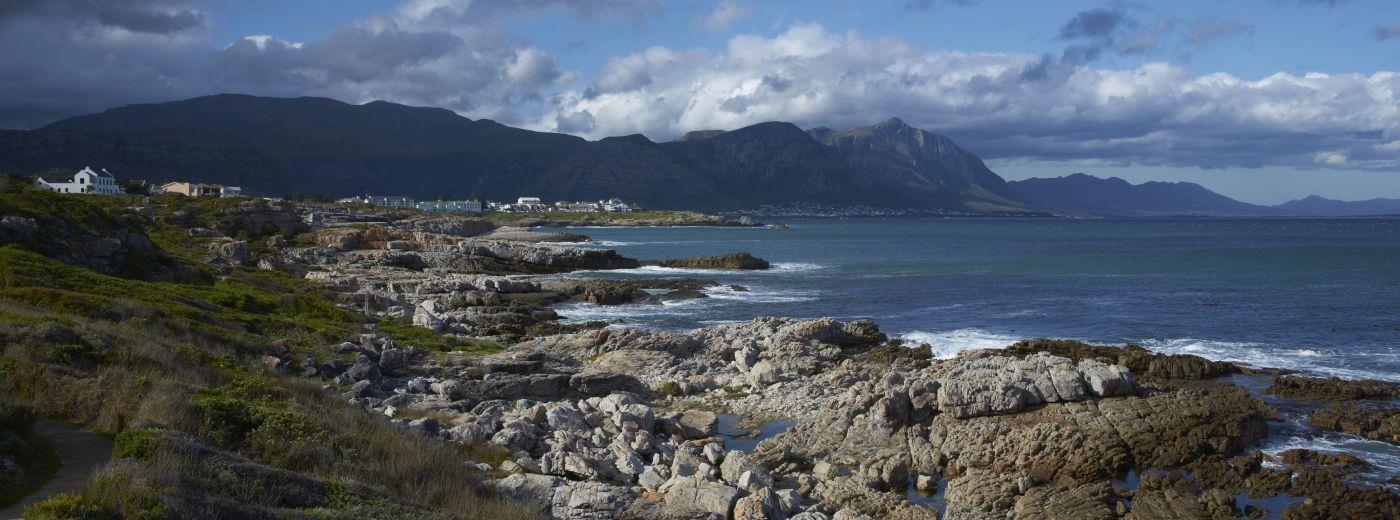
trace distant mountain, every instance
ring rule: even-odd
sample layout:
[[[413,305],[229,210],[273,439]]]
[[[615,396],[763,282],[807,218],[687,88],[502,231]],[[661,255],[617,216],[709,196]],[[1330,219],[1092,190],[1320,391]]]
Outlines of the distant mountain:
[[[896,196],[901,203],[913,207],[958,207],[994,211],[1030,208],[1028,204],[1009,188],[1004,180],[987,168],[979,157],[961,148],[945,137],[910,126],[897,118],[891,118],[876,125],[839,132],[825,127],[807,131],[813,138],[836,149],[853,169],[860,184],[878,187]]]
[[[1315,195],[1301,199],[1293,200],[1273,207],[1274,213],[1282,215],[1328,216],[1400,215],[1400,199],[1380,198],[1358,201],[1343,201],[1324,198]]]
[[[1077,172],[1069,176],[1054,178],[1034,178],[1006,183],[1018,196],[1040,208],[1060,213],[1105,216],[1341,216],[1400,215],[1400,199],[1374,199],[1362,201],[1340,201],[1323,198],[1316,195],[1274,206],[1264,206],[1245,203],[1214,192],[1197,184],[1185,182],[1150,182],[1134,185],[1115,177],[1104,179]]]
[[[250,193],[278,195],[317,194],[336,197],[367,193],[405,195],[423,198],[483,196],[500,200],[528,194],[549,199],[592,199],[617,196],[654,208],[733,209],[797,202],[981,211],[1028,209],[981,160],[942,137],[910,127],[895,119],[870,127],[843,132],[805,132],[790,123],[772,122],[729,131],[694,131],[673,142],[655,143],[640,134],[589,141],[570,135],[522,130],[487,120],[472,120],[443,109],[411,107],[385,102],[352,105],[325,98],[272,98],[225,94],[166,103],[134,105],[66,119],[33,131],[0,131],[0,170],[29,174],[94,165],[107,168],[122,177],[163,181],[181,179],[243,186]]]
[[[1104,179],[1077,172],[1069,176],[1054,178],[1034,178],[1007,183],[1010,189],[1021,198],[1038,207],[1063,213],[1117,216],[1196,215],[1261,215],[1270,213],[1270,208],[1246,203],[1218,194],[1197,184],[1186,182],[1148,182],[1135,185],[1116,177]]]

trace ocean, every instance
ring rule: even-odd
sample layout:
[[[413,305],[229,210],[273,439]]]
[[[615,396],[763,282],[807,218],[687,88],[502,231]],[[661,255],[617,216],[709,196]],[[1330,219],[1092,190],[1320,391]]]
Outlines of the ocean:
[[[638,259],[660,259],[746,251],[773,262],[771,270],[746,272],[659,268],[575,273],[569,276],[641,278],[707,278],[725,284],[708,290],[708,298],[658,304],[599,305],[570,303],[556,309],[568,321],[607,320],[623,326],[679,330],[763,316],[871,318],[889,335],[931,345],[936,357],[947,358],[964,349],[1001,347],[1027,337],[1067,338],[1102,344],[1134,343],[1162,353],[1186,353],[1261,367],[1278,367],[1315,375],[1400,381],[1400,219],[1351,219],[905,219],[789,220],[787,228],[592,228],[575,230],[595,239],[588,247],[609,248]],[[1351,453],[1373,464],[1367,478],[1381,484],[1400,472],[1400,446],[1312,428],[1306,422],[1307,411],[1321,404],[1292,402],[1263,394],[1268,376],[1236,376],[1234,381],[1283,413],[1260,448],[1271,455],[1292,448]]]
[[[643,278],[702,277],[726,284],[707,291],[709,298],[668,303],[610,306],[567,304],[556,309],[569,321],[608,320],[631,326],[676,330],[765,316],[871,318],[892,336],[930,344],[938,357],[950,357],[963,349],[1005,346],[1019,339],[1038,337],[1066,338],[1106,344],[1130,342],[1164,353],[1184,353],[1320,375],[1400,381],[1400,219],[819,219],[782,221],[790,228],[591,228],[574,230],[595,239],[589,247],[605,247],[639,259],[659,259],[746,251],[775,263],[772,270],[752,272],[672,269],[652,267],[621,271],[576,273],[572,276]]]

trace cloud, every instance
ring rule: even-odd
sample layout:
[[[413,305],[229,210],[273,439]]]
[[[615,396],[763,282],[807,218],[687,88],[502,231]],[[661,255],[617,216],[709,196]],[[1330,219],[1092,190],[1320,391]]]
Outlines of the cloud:
[[[207,25],[207,16],[201,11],[187,7],[193,1],[183,0],[72,0],[58,1],[32,0],[8,0],[0,5],[0,20],[29,17],[42,18],[52,17],[69,19],[85,24],[120,29],[132,32],[156,34],[169,34],[202,29]]]
[[[971,5],[976,2],[973,0],[910,0],[904,4],[904,9],[915,11],[928,11],[942,5],[947,5],[951,4],[965,6]]]
[[[1073,43],[1065,49],[1062,58],[1073,63],[1089,63],[1109,53],[1129,55],[1144,54],[1156,48],[1164,33],[1172,29],[1175,22],[1165,16],[1159,17],[1154,25],[1146,26],[1139,20],[1127,14],[1121,7],[1099,8],[1081,11],[1061,26],[1057,38]]]
[[[1382,41],[1400,37],[1400,23],[1384,26],[1377,26],[1374,28],[1374,32],[1377,39]]]
[[[1202,44],[1222,39],[1238,34],[1244,33],[1252,30],[1253,26],[1243,21],[1231,19],[1219,19],[1209,18],[1193,20],[1189,25],[1189,41],[1195,44]]]
[[[712,11],[699,19],[699,24],[704,27],[710,30],[723,30],[728,28],[734,23],[746,17],[749,13],[749,9],[747,5],[739,3],[733,0],[721,0]]]
[[[542,130],[568,130],[590,138],[640,133],[662,141],[695,129],[732,129],[770,120],[791,121],[805,127],[857,128],[894,115],[924,129],[944,133],[986,158],[1223,168],[1277,165],[1310,168],[1400,170],[1400,73],[1275,75],[1252,81],[1223,73],[1200,75],[1170,63],[1147,63],[1131,69],[1098,68],[1048,57],[1022,54],[928,51],[898,38],[866,39],[854,33],[833,33],[818,25],[802,24],[771,37],[744,35],[732,37],[723,52],[675,50],[661,47],[619,58],[586,88],[567,88],[553,98],[551,111],[529,125]],[[1091,23],[1073,30],[1103,35],[1104,26]]]
[[[0,52],[0,127],[34,127],[65,117],[132,103],[163,101],[224,92],[285,96],[326,96],[357,103],[385,99],[408,104],[447,107],[471,117],[516,120],[536,113],[551,94],[548,90],[566,77],[551,53],[507,35],[505,22],[553,9],[587,20],[616,15],[638,23],[658,7],[655,0],[524,0],[513,2],[486,2],[462,0],[405,0],[388,13],[350,22],[313,41],[289,42],[272,35],[247,35],[223,47],[210,46],[211,20],[195,7],[199,0],[12,0],[0,3],[0,49],[27,49],[23,52]]]

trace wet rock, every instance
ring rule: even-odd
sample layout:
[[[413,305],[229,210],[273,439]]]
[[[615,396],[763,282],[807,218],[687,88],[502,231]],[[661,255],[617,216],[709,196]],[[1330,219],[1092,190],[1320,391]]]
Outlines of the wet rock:
[[[770,265],[767,261],[744,252],[737,252],[718,256],[704,257],[697,257],[665,260],[659,263],[661,266],[677,268],[710,269],[753,270],[769,269]]]
[[[1055,340],[1038,338],[1019,342],[996,352],[1001,355],[1022,357],[1039,352],[1044,352],[1078,361],[1086,359],[1095,359],[1106,363],[1122,365],[1138,377],[1155,379],[1202,380],[1240,372],[1240,368],[1232,363],[1208,360],[1195,355],[1173,355],[1157,354],[1136,345],[1127,345],[1123,347],[1099,346],[1068,340]]]
[[[1337,403],[1328,407],[1311,412],[1308,416],[1309,424],[1322,429],[1344,432],[1370,439],[1400,444],[1400,408],[1386,405],[1355,403]]]
[[[1265,392],[1269,394],[1312,399],[1344,399],[1348,400],[1367,399],[1391,399],[1400,397],[1400,384],[1370,380],[1345,380],[1333,377],[1329,378],[1319,378],[1300,376],[1283,376],[1275,378]]]

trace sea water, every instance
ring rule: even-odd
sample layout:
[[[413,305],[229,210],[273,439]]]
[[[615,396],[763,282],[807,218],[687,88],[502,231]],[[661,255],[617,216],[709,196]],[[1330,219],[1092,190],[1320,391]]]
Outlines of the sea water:
[[[606,306],[568,303],[557,310],[569,321],[605,319],[633,326],[679,330],[763,316],[871,318],[892,336],[930,344],[938,357],[950,357],[963,349],[998,347],[1032,337],[1068,338],[1107,344],[1134,343],[1160,352],[1183,353],[1322,375],[1400,381],[1400,219],[914,219],[790,220],[787,228],[591,228],[580,231],[598,242],[584,247],[605,247],[638,259],[661,259],[745,251],[774,262],[774,269],[750,272],[646,267],[620,271],[575,273],[571,276],[631,278],[708,278],[724,284],[705,290],[709,298],[640,305]]]

